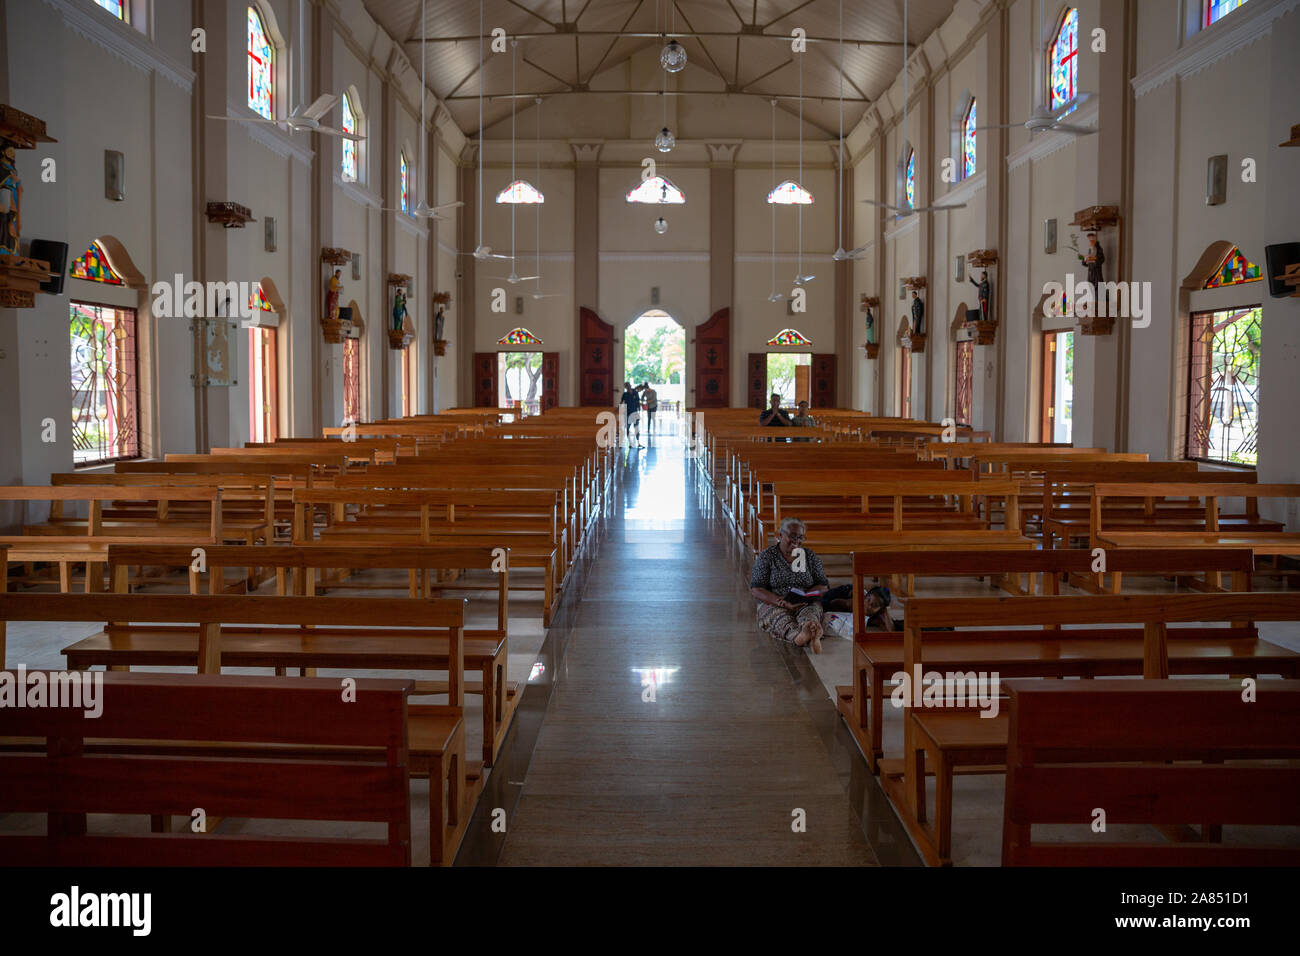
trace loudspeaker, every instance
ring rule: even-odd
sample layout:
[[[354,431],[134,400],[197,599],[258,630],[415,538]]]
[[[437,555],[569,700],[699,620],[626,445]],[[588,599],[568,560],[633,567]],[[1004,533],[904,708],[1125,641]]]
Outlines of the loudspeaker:
[[[57,295],[62,294],[66,272],[68,249],[67,243],[40,239],[31,239],[29,257],[33,259],[50,262],[50,270],[56,276],[40,284],[41,291]]]
[[[1275,277],[1282,275],[1289,266],[1300,263],[1300,242],[1290,242],[1266,246],[1265,250],[1266,266],[1266,277],[1271,297],[1279,298],[1291,296],[1294,290]]]

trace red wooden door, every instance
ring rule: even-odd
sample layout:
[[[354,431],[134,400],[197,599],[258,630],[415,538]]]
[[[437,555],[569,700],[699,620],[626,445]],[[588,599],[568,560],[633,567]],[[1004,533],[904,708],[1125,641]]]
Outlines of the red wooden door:
[[[766,353],[749,353],[747,362],[748,378],[748,406],[757,409],[764,409],[768,406],[767,389],[767,358]]]
[[[836,407],[837,367],[837,356],[833,353],[814,353],[812,357],[812,383],[810,404],[814,408],[832,408]]]
[[[707,322],[697,326],[695,333],[695,366],[696,374],[695,407],[727,407],[729,403],[729,357],[730,351],[729,328],[729,307],[716,311]]]
[[[540,406],[542,411],[556,407],[558,403],[558,352],[544,352],[542,356],[542,388]]]
[[[611,407],[614,403],[613,360],[613,326],[603,321],[592,309],[580,306],[580,384],[579,405]]]
[[[474,406],[489,408],[497,406],[497,352],[483,352],[474,354]]]

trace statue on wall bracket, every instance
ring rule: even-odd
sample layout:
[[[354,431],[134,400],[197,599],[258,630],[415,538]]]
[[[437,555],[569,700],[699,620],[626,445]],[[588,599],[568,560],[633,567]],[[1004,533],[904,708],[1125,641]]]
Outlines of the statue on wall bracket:
[[[998,254],[996,250],[984,249],[968,253],[967,260],[971,266],[981,270],[978,281],[973,275],[968,280],[975,286],[979,306],[978,310],[979,320],[965,324],[975,332],[974,342],[978,345],[990,345],[994,343],[998,321],[995,307],[994,286],[989,269],[995,269],[998,261]]]
[[[924,352],[927,337],[925,320],[926,316],[926,304],[921,294],[927,287],[927,279],[923,276],[903,277],[903,284],[911,293],[911,316],[909,325],[908,346],[912,352],[919,354]]]
[[[17,308],[35,307],[35,295],[52,276],[49,262],[26,257],[20,254],[22,185],[17,169],[16,153],[18,149],[33,149],[38,142],[57,142],[46,134],[44,121],[0,103],[0,307]]]
[[[878,357],[879,351],[879,339],[875,316],[873,310],[879,307],[879,298],[863,294],[860,298],[860,309],[864,313],[865,339],[864,350],[868,359],[874,359]]]

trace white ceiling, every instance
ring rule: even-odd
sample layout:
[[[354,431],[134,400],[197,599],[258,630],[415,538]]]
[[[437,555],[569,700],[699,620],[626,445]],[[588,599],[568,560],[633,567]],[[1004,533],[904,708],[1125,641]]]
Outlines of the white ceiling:
[[[475,0],[427,0],[425,28],[421,29],[421,0],[363,0],[372,17],[399,41],[418,71],[421,44],[425,48],[428,87],[450,108],[454,121],[470,136],[479,131],[478,96],[484,93],[484,124],[486,127],[510,115],[511,56],[489,54],[490,33],[497,26],[520,40],[516,52],[516,90],[530,101],[534,94],[577,100],[588,96],[608,97],[608,88],[623,89],[622,79],[596,78],[645,48],[660,49],[660,33],[675,33],[687,51],[689,65],[678,75],[677,85],[684,95],[742,96],[762,102],[777,96],[780,108],[794,112],[798,108],[799,58],[791,52],[791,30],[802,27],[809,40],[803,65],[804,119],[832,135],[839,128],[840,54],[843,57],[845,130],[857,122],[865,108],[895,80],[902,66],[903,0],[843,0],[843,39],[840,49],[841,0],[483,0],[485,67],[479,71],[479,4]],[[951,14],[956,0],[909,0],[908,49],[914,48]],[[627,95],[658,94],[657,83]],[[592,84],[606,92],[587,93]]]

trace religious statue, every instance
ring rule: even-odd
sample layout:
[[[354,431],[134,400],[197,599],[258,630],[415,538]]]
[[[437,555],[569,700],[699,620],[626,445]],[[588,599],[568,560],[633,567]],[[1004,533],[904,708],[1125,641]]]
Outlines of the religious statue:
[[[4,254],[17,255],[21,223],[21,207],[22,185],[16,169],[16,152],[14,146],[6,144],[0,154],[0,255]]]
[[[343,287],[343,285],[340,279],[341,270],[335,269],[329,281],[329,291],[327,297],[327,314],[330,319],[338,319],[340,293]]]
[[[925,306],[923,301],[919,297],[919,291],[914,289],[912,292],[912,303],[911,307],[912,323],[911,334],[920,336],[924,334],[924,328]]]
[[[1087,235],[1089,243],[1089,249],[1083,260],[1088,270],[1088,279],[1095,291],[1103,281],[1102,266],[1105,261],[1105,255],[1098,242],[1097,234],[1090,231]]]
[[[976,287],[981,315],[981,322],[991,322],[991,283],[988,277],[987,270],[983,270],[979,282],[972,277],[968,280]]]
[[[869,303],[866,307],[865,315],[866,343],[872,345],[876,344],[876,331],[874,326],[875,320]]]
[[[443,341],[445,317],[442,307],[440,306],[437,311],[434,321],[434,341]]]
[[[405,324],[405,317],[407,312],[405,291],[401,286],[395,289],[394,297],[394,301],[392,313],[394,331],[403,331]]]

